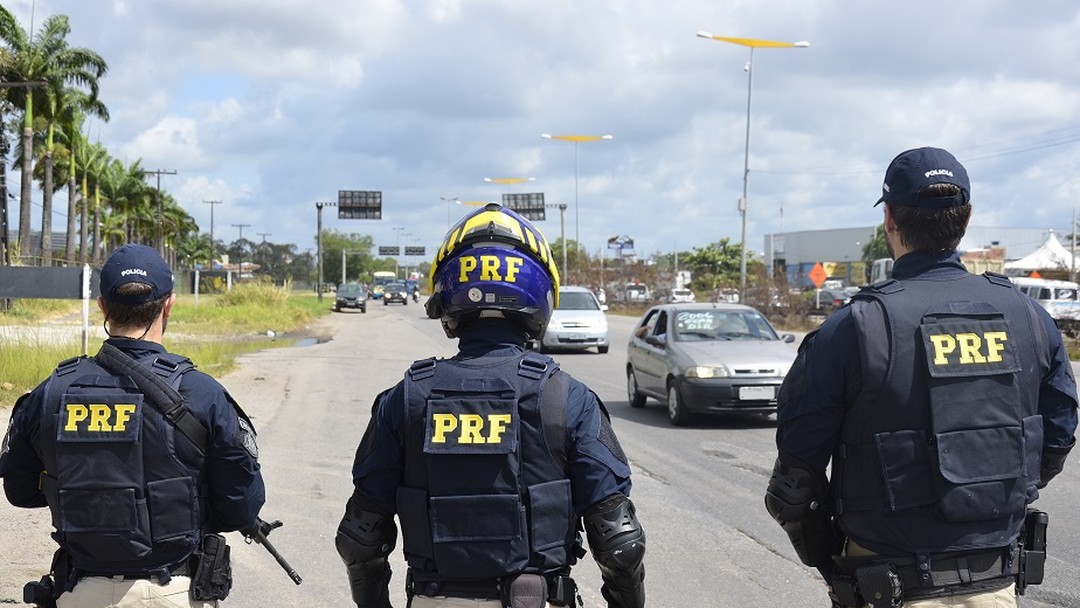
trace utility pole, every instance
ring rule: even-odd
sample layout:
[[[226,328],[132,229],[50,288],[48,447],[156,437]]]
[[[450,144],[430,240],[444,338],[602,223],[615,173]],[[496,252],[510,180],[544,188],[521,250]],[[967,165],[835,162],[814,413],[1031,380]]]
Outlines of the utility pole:
[[[161,175],[176,175],[178,171],[172,170],[155,169],[144,171],[148,175],[156,175],[156,194],[158,211],[157,218],[157,248],[160,255],[165,256],[164,245],[163,212],[163,203],[161,195]]]
[[[213,262],[215,255],[214,228],[214,207],[219,204],[222,204],[223,201],[217,200],[204,200],[203,203],[211,205],[210,226],[210,253],[209,270],[213,270]]]
[[[243,252],[243,228],[252,226],[249,224],[245,224],[242,223],[238,224],[232,224],[233,227],[237,227],[239,230],[238,249],[239,253],[239,259],[237,280],[242,279],[242,273],[243,271],[242,266],[243,260],[242,256]]]
[[[266,237],[271,236],[272,236],[272,233],[257,233],[257,235],[262,237],[262,243],[265,244],[266,242]]]

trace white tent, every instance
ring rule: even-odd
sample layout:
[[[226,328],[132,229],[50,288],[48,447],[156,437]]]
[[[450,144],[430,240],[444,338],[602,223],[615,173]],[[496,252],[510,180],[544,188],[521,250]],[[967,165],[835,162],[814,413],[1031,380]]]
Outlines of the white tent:
[[[1053,269],[1073,269],[1073,256],[1060,242],[1054,233],[1050,232],[1045,242],[1032,253],[1022,258],[1004,264],[1005,271],[1010,274],[1014,274],[1018,272],[1029,272],[1034,270]]]

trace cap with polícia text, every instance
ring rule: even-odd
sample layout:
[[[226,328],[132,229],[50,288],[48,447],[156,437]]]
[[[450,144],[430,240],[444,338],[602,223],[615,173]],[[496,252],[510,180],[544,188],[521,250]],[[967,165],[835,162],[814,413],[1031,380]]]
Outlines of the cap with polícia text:
[[[114,251],[103,265],[100,276],[100,294],[107,301],[128,304],[141,304],[162,298],[173,291],[173,275],[167,264],[155,249],[139,244],[127,244]],[[151,291],[135,296],[124,296],[116,293],[118,288],[129,283],[143,283],[152,286]]]
[[[884,202],[888,205],[942,209],[963,205],[970,201],[970,183],[966,169],[952,154],[943,149],[930,147],[923,147],[905,151],[894,158],[887,169],[882,188],[882,196],[874,205]],[[928,196],[923,192],[927,187],[940,183],[950,184],[959,188],[960,193],[952,196]]]

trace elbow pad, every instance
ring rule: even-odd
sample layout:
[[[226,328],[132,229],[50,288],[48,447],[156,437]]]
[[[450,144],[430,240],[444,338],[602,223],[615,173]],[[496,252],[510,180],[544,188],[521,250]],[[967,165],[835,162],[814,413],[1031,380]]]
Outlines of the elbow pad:
[[[1050,481],[1054,477],[1063,470],[1065,461],[1069,453],[1075,444],[1075,438],[1070,445],[1063,447],[1057,447],[1049,446],[1044,448],[1041,459],[1040,481],[1037,486],[1040,489],[1044,488]]]
[[[354,493],[346,505],[346,511],[338,528],[335,540],[336,548],[347,568],[353,600],[359,608],[389,608],[389,587],[391,568],[386,558],[393,550],[396,544],[397,530],[392,518],[381,509]]]
[[[645,551],[645,533],[637,519],[633,503],[625,496],[617,494],[598,503],[585,512],[583,518],[589,546],[600,569],[604,583],[601,593],[611,606],[618,608],[642,608],[645,604],[643,559]]]
[[[800,559],[805,565],[814,567],[829,566],[833,555],[838,555],[843,541],[835,532],[831,516],[827,508],[828,484],[824,474],[816,472],[797,459],[781,452],[776,460],[765,498],[765,506],[770,515],[778,522],[787,534]]]

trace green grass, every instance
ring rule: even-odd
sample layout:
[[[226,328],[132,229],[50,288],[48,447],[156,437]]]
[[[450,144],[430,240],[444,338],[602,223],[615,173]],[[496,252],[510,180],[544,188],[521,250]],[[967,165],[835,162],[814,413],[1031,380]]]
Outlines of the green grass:
[[[217,296],[201,295],[197,306],[193,295],[180,295],[173,309],[163,343],[169,350],[190,357],[202,371],[218,378],[234,369],[237,356],[264,349],[290,345],[294,341],[287,339],[268,340],[265,335],[268,329],[280,335],[298,330],[330,311],[334,300],[318,300],[315,293],[295,292],[263,284],[241,284],[230,293]],[[82,354],[81,341],[61,344],[33,339],[28,343],[10,344],[0,340],[0,408],[11,406],[20,395],[33,388],[48,376],[60,361]],[[0,324],[31,326],[42,320],[80,312],[79,302],[43,300],[18,300],[7,314],[0,314]],[[90,326],[100,326],[104,318],[94,304],[90,318]],[[96,353],[98,344],[92,340],[89,350]]]

